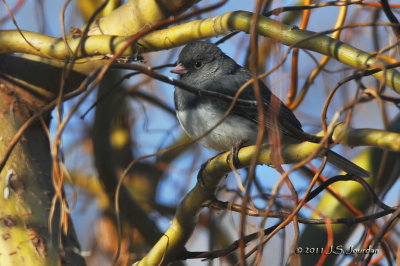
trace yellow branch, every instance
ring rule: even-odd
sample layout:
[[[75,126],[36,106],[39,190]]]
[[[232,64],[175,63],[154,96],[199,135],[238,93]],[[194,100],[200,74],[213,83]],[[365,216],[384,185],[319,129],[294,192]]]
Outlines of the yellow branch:
[[[75,1],[85,21],[87,22],[91,17],[96,10],[104,1],[102,0],[91,0],[81,1],[77,0]],[[98,18],[103,17],[109,14],[114,10],[121,4],[121,0],[109,0],[109,1],[102,11],[97,15]]]
[[[128,0],[128,1],[110,13],[108,15],[97,20],[90,26],[89,35],[113,35],[126,36],[134,34],[138,32],[145,27],[149,27],[155,23],[167,17],[177,15],[182,13],[200,0]],[[86,2],[87,0],[83,1],[79,0],[76,2]],[[118,2],[116,1],[110,1],[111,2]]]
[[[373,146],[394,151],[400,151],[400,134],[398,133],[381,130],[369,129],[359,129],[345,128],[344,124],[339,124],[336,128],[334,132],[333,139],[339,139],[341,144],[352,147],[357,146]]]
[[[142,38],[125,51],[123,55],[134,55],[141,53],[168,49],[182,45],[195,40],[224,35],[236,30],[249,32],[253,13],[242,11],[235,11],[211,18],[189,22],[166,29],[155,31]],[[286,45],[314,51],[327,56],[332,57],[345,64],[357,69],[364,69],[370,67],[385,67],[385,62],[375,58],[368,53],[325,35],[317,35],[313,32],[296,28],[265,17],[260,17],[257,29],[259,34],[276,40]],[[0,31],[0,52],[16,52],[27,53],[59,59],[65,59],[69,53],[60,39],[30,32],[23,32],[25,37],[30,41],[35,48],[28,45],[17,31]],[[85,39],[84,45],[78,53],[78,58],[100,55],[112,54],[121,48],[129,37],[121,37],[100,35],[98,36],[90,36]],[[400,93],[400,73],[393,69],[387,69],[385,77],[382,71],[373,75],[377,78],[384,80],[389,87]],[[67,41],[73,51],[77,48],[80,38],[74,38]]]

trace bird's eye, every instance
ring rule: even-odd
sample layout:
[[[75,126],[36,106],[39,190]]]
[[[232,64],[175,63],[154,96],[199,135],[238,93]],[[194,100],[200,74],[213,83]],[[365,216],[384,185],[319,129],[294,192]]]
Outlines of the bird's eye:
[[[200,69],[198,68],[202,67],[202,62],[200,61],[196,61],[194,65],[196,69]]]

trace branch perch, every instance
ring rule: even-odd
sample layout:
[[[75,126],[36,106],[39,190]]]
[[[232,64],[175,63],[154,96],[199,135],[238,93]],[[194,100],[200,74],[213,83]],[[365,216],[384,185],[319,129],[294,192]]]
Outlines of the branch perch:
[[[165,29],[155,31],[143,37],[123,52],[125,56],[174,48],[195,40],[204,39],[228,34],[234,31],[240,31],[249,32],[253,14],[245,11],[235,11],[214,17],[190,22]],[[313,51],[336,59],[340,62],[357,69],[367,69],[373,67],[384,67],[385,63],[368,53],[330,37],[313,32],[296,28],[265,17],[260,17],[257,28],[258,34],[274,39],[286,45]],[[70,53],[61,39],[31,32],[23,31],[24,36],[34,47],[27,44],[18,31],[0,31],[0,52],[8,53],[13,52],[27,53],[57,59],[66,59]],[[122,37],[106,35],[84,37],[85,41],[77,56],[79,58],[101,55],[113,54],[122,47],[130,37]],[[376,78],[383,79],[388,86],[400,94],[400,73],[392,68],[373,74]],[[81,37],[68,39],[68,44],[72,50],[76,50]]]

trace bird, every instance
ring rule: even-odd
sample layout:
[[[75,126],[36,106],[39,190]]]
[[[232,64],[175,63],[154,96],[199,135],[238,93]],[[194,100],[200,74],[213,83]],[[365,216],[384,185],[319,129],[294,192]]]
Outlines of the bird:
[[[195,41],[186,45],[180,52],[176,65],[170,72],[179,75],[179,81],[190,86],[209,92],[218,93],[225,96],[233,97],[244,84],[252,78],[251,71],[239,65],[216,45],[208,41]],[[255,145],[258,133],[259,114],[256,106],[245,105],[236,103],[231,111],[219,125],[199,140],[200,144],[208,149],[220,152],[231,150],[235,146],[239,148],[243,146]],[[229,102],[204,95],[200,95],[186,90],[181,87],[175,85],[174,98],[176,115],[182,128],[190,137],[195,138],[201,136],[220,121],[230,106]],[[274,95],[263,81],[258,80],[264,114],[264,122],[265,128],[264,143],[269,143],[268,133],[277,125],[280,134],[281,144],[294,144],[306,141],[319,142],[321,138],[304,132],[301,124],[292,111],[278,98]],[[349,174],[361,177],[366,177],[370,176],[369,172],[358,166],[332,150],[326,149],[325,153],[329,163]],[[241,92],[238,99],[246,101],[255,101],[256,99],[252,83]],[[278,110],[271,109],[271,99],[278,101]],[[277,116],[277,123],[272,123],[271,115]]]

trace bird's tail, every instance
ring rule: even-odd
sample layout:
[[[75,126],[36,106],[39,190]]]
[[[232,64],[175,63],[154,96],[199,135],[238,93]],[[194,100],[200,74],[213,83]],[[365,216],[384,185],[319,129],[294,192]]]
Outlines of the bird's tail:
[[[342,156],[335,152],[329,149],[326,155],[327,155],[328,162],[347,173],[350,174],[361,177],[369,177],[370,173],[362,168],[358,166]]]

